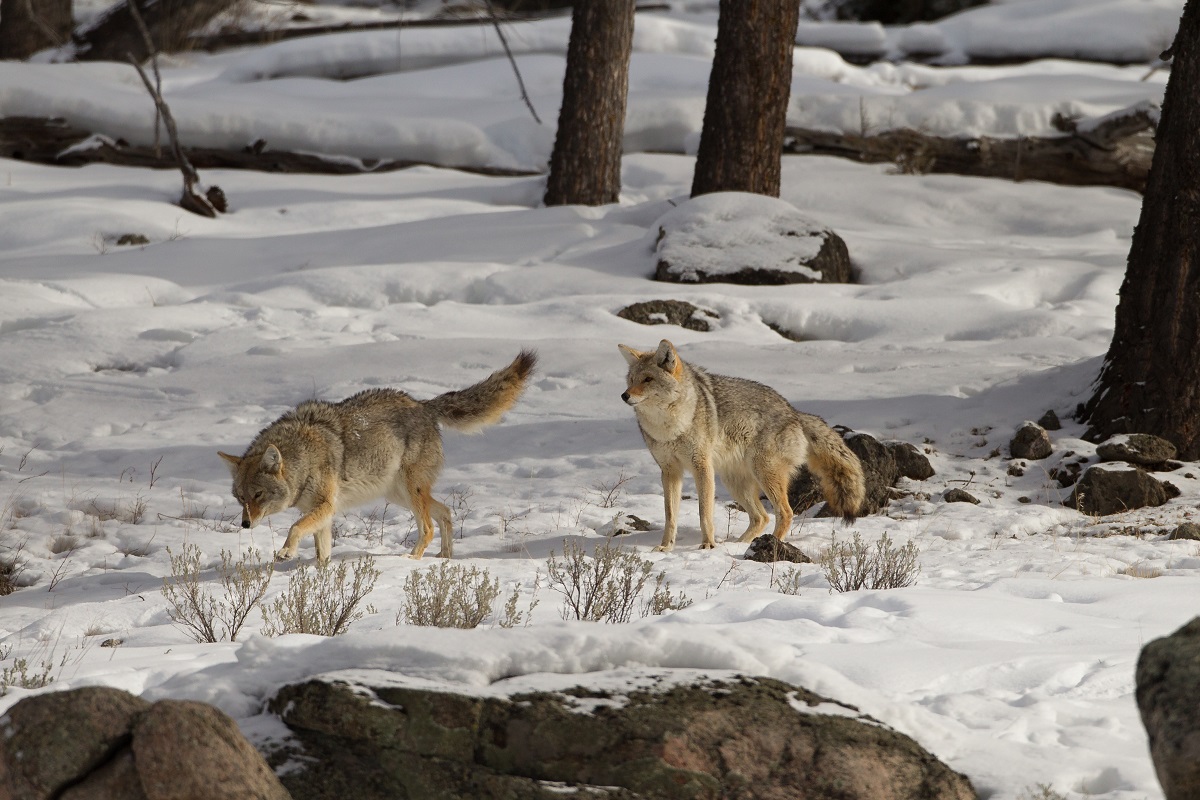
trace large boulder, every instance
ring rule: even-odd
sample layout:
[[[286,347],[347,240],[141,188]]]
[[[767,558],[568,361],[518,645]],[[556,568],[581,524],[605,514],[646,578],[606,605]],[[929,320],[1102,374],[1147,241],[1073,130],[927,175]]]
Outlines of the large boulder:
[[[1097,464],[1087,469],[1063,504],[1092,516],[1105,516],[1143,507],[1162,505],[1180,494],[1180,490],[1171,483],[1159,480],[1138,466],[1125,467],[1111,464]]]
[[[1101,461],[1121,461],[1142,466],[1151,470],[1170,469],[1168,462],[1176,456],[1176,448],[1170,441],[1154,435],[1141,433],[1116,435],[1097,446],[1096,452]]]
[[[202,797],[206,800],[286,800],[290,797],[261,755],[244,739],[233,720],[215,708],[196,702],[162,701],[151,704],[121,690],[104,687],[88,687],[32,696],[17,703],[0,719],[0,727],[8,734],[0,737],[0,798],[19,800],[177,800]]]
[[[681,283],[706,283],[719,282],[750,285],[777,285],[799,283],[843,283],[852,281],[851,261],[844,241],[834,233],[804,215],[792,205],[779,199],[749,193],[723,192],[703,195],[689,200],[658,219],[656,280]]]
[[[327,800],[437,797],[446,800],[486,797],[526,800],[560,798],[565,784],[575,793],[590,790],[589,796],[635,800],[803,797],[810,800],[966,800],[976,796],[966,778],[948,768],[908,737],[857,713],[854,709],[776,680],[749,679],[633,690],[621,697],[584,687],[503,697],[481,697],[395,686],[369,687],[317,680],[282,688],[270,703],[305,749],[283,780],[297,800]]]
[[[1159,781],[1167,800],[1197,800],[1200,796],[1200,618],[1196,618],[1169,636],[1152,641],[1143,648],[1136,667],[1136,699],[1143,722],[1148,734],[1151,754]]]
[[[902,477],[914,480],[925,480],[935,473],[927,457],[914,446],[903,442],[881,442],[868,434],[849,430],[840,426],[836,426],[850,450],[858,456],[864,474],[866,490],[864,503],[859,515],[875,514],[887,507],[893,496],[893,489]],[[824,501],[819,485],[807,467],[802,467],[793,478],[788,491],[789,501],[795,511],[802,511]],[[818,517],[834,516],[827,507],[818,512]]]

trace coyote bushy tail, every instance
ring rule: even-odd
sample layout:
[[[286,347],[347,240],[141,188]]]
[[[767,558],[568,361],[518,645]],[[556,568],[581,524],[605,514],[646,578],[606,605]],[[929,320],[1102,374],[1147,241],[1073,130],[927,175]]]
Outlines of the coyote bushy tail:
[[[800,414],[804,431],[809,442],[807,461],[809,468],[818,479],[830,511],[843,518],[846,524],[853,523],[862,511],[865,500],[865,479],[858,457],[848,447],[840,435],[818,418],[805,414]]]
[[[423,402],[425,406],[435,412],[442,424],[464,433],[473,433],[498,421],[515,403],[524,389],[527,380],[537,364],[536,354],[531,350],[523,349],[510,365],[494,372],[482,381],[464,389],[448,392]]]

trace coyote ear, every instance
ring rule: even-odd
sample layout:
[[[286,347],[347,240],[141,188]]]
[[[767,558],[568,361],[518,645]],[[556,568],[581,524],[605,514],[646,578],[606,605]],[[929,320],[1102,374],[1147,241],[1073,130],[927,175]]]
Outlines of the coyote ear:
[[[261,461],[261,466],[262,470],[270,474],[278,474],[282,471],[283,463],[282,455],[276,446],[272,444],[267,446],[263,454]]]
[[[619,343],[618,348],[628,364],[632,365],[638,362],[642,355],[644,354],[625,345]]]
[[[235,476],[242,459],[224,452],[218,451],[218,455],[225,461],[231,473]]]
[[[655,354],[656,363],[664,370],[673,374],[678,374],[680,367],[680,361],[676,349],[670,341],[663,339],[660,344]]]

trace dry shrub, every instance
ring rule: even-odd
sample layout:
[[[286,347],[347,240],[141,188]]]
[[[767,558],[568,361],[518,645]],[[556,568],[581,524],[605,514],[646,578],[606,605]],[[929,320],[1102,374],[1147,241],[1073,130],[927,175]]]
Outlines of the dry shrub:
[[[566,543],[561,561],[551,552],[547,567],[550,587],[564,596],[565,600],[561,613],[563,619],[620,623],[629,622],[634,607],[651,577],[653,562],[642,558],[635,552],[626,551],[609,539],[595,550],[594,556],[588,557],[581,546],[574,542]],[[658,573],[652,595],[642,604],[642,617],[685,607],[691,603],[684,594],[672,595],[664,573]]]
[[[374,557],[364,555],[352,561],[319,562],[313,566],[300,566],[291,573],[287,590],[269,606],[263,608],[264,620],[263,633],[268,636],[297,633],[333,636],[344,633],[351,624],[373,608],[359,609],[360,603],[372,590],[381,571],[374,566]]]
[[[479,626],[493,613],[494,604],[501,594],[499,580],[491,577],[486,569],[453,565],[444,562],[427,570],[413,570],[406,577],[402,587],[407,602],[396,616],[396,625],[402,624],[469,629]],[[505,603],[504,612],[496,621],[501,627],[510,628],[522,623],[537,603],[536,598],[525,613],[517,610],[519,591],[514,589]]]
[[[222,548],[220,554],[221,564],[215,569],[223,593],[220,599],[201,582],[201,552],[198,546],[184,543],[182,553],[177,555],[167,548],[170,557],[173,580],[165,579],[161,592],[170,606],[167,613],[173,623],[186,629],[197,642],[234,641],[249,614],[265,594],[273,573],[273,561],[264,563],[258,550],[251,550],[235,563],[232,554]]]
[[[919,551],[915,543],[911,541],[899,549],[895,548],[890,538],[886,533],[872,546],[864,542],[856,531],[851,542],[835,542],[821,554],[818,562],[832,590],[843,592],[861,589],[886,589],[907,587],[913,584],[920,571],[919,560]]]

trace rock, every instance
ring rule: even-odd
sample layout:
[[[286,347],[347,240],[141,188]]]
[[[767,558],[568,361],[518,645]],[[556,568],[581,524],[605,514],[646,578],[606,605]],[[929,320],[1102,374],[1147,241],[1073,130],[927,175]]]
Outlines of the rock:
[[[1167,462],[1176,456],[1176,447],[1168,440],[1149,434],[1135,433],[1115,436],[1098,445],[1096,452],[1101,461],[1121,461],[1142,466],[1153,470],[1168,466]]]
[[[104,687],[87,687],[32,696],[15,704],[0,721],[9,734],[0,738],[0,798],[17,800],[185,800],[192,797],[213,800],[288,800],[289,795],[263,758],[241,734],[233,720],[211,706],[195,702],[166,700],[151,704],[121,690]],[[24,757],[35,752],[38,758]]]
[[[58,794],[64,788],[79,781],[110,758],[112,754],[127,742],[135,720],[150,704],[123,691],[104,687],[90,687],[42,694],[19,701],[0,720],[0,725],[8,734],[0,737],[0,760],[7,769],[12,800],[41,800]],[[36,759],[19,757],[23,753],[39,753]],[[0,797],[6,796],[0,783]]]
[[[145,235],[138,233],[127,233],[119,236],[116,240],[116,245],[121,246],[147,245],[151,242]]]
[[[750,193],[721,192],[704,195],[687,200],[658,220],[656,280],[681,283],[703,283],[720,282],[750,285],[774,285],[821,282],[850,282],[852,277],[849,255],[844,241],[834,233],[808,218],[790,204],[778,199]]]
[[[504,697],[469,696],[392,685],[378,688],[317,681],[282,688],[269,703],[305,749],[283,780],[297,800],[372,800],[399,797],[550,799],[560,796],[563,782],[575,793],[622,800],[704,798],[803,797],[807,800],[967,800],[976,796],[966,778],[950,770],[908,737],[858,713],[855,709],[773,679],[748,679],[637,688],[619,696],[585,687]]]
[[[1200,524],[1186,522],[1181,524],[1169,532],[1168,536],[1168,540],[1200,540]]]
[[[1142,507],[1162,505],[1180,493],[1178,488],[1167,482],[1160,481],[1138,466],[1124,468],[1101,465],[1094,465],[1085,471],[1069,497],[1063,504],[1090,515],[1104,516]]]
[[[1025,462],[1013,461],[1008,466],[1006,471],[1009,476],[1016,477],[1024,477],[1027,464],[1023,463]]]
[[[847,445],[859,458],[864,474],[866,489],[866,497],[860,515],[877,513],[887,507],[893,495],[892,491],[901,476],[921,481],[935,474],[928,460],[914,445],[901,442],[882,443],[870,435],[835,426],[845,440]],[[789,488],[788,497],[793,509],[798,512],[823,502],[825,498],[807,467],[802,467],[793,478]],[[824,507],[817,515],[825,518],[833,515]]]
[[[1009,445],[1010,455],[1015,459],[1040,460],[1049,456],[1053,450],[1048,433],[1040,425],[1027,421],[1019,427]]]
[[[290,796],[263,758],[243,736],[233,720],[215,707],[200,702],[163,700],[150,707],[139,719],[134,729],[131,747],[140,781],[149,800],[182,800],[202,797],[206,800],[288,800]]]
[[[1080,457],[1072,461],[1064,461],[1049,470],[1047,474],[1051,479],[1055,480],[1061,488],[1065,488],[1076,483],[1087,462],[1086,458]]]
[[[1149,737],[1150,751],[1160,785],[1167,800],[1193,800],[1200,797],[1200,716],[1197,712],[1200,700],[1200,619],[1196,618],[1169,636],[1152,641],[1143,648],[1136,667],[1136,698],[1141,717]]]
[[[617,312],[619,317],[645,325],[672,324],[691,330],[706,332],[712,330],[711,321],[720,320],[719,314],[712,310],[699,307],[689,302],[677,300],[663,299],[640,302],[630,305]]]
[[[1056,431],[1061,430],[1062,426],[1057,414],[1052,410],[1048,410],[1036,423],[1047,431]]]
[[[948,503],[966,502],[976,505],[980,505],[980,500],[961,488],[950,488],[945,491],[942,498]]]
[[[884,445],[890,450],[895,460],[897,469],[901,476],[918,481],[925,480],[933,476],[935,472],[927,456],[914,445],[906,442],[888,442]]]
[[[771,563],[781,561],[785,561],[793,563],[812,563],[811,559],[793,545],[776,539],[773,534],[763,534],[753,540],[747,550],[744,559],[765,563]]]

